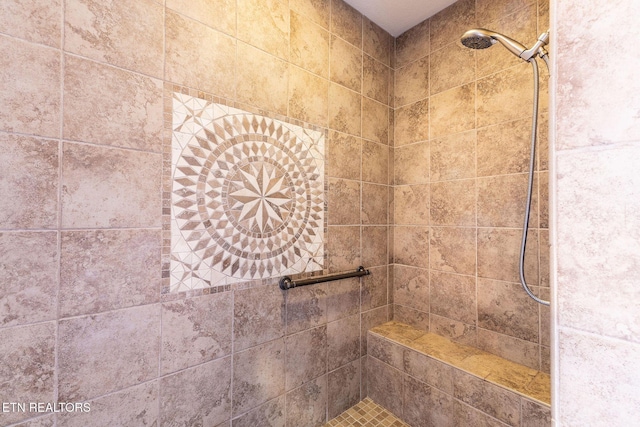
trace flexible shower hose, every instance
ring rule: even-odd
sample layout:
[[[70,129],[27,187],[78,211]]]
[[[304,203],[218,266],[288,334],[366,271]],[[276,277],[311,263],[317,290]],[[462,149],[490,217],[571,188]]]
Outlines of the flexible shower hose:
[[[528,187],[522,238],[520,251],[519,270],[521,284],[528,295],[537,302],[543,305],[549,306],[550,302],[542,299],[533,294],[526,282],[524,271],[525,255],[528,231],[534,175],[537,133],[538,111],[539,85],[539,69],[534,55],[528,62],[532,63],[534,78],[533,116],[532,120],[531,145],[531,154]],[[546,63],[546,57],[543,58]]]

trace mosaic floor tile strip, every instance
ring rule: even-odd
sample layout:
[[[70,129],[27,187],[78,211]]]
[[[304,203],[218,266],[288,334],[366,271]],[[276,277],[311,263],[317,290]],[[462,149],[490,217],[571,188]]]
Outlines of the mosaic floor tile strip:
[[[374,402],[368,398],[365,399],[341,414],[324,425],[324,427],[411,427],[400,420],[384,408]]]
[[[324,262],[324,166],[325,136],[322,132],[179,93],[173,95],[171,227],[170,292],[177,292],[228,285],[234,283],[322,270]]]

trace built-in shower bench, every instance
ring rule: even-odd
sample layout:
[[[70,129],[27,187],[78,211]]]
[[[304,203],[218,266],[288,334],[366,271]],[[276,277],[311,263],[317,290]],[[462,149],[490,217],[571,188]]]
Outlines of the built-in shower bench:
[[[367,382],[368,396],[375,402],[385,407],[412,427],[427,426],[448,427],[475,426],[502,426],[506,425],[523,427],[551,425],[550,402],[550,375],[475,348],[453,342],[441,336],[420,330],[399,322],[391,321],[369,330],[367,338]]]

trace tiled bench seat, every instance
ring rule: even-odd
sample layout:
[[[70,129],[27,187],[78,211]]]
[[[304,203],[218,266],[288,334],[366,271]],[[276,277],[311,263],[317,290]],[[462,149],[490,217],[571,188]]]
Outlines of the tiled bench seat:
[[[550,401],[550,379],[549,375],[515,363],[475,348],[455,343],[441,336],[416,329],[408,325],[392,321],[371,329],[367,338],[367,378],[368,396],[375,402],[386,408],[399,418],[413,427],[430,426],[440,427],[489,426],[545,427],[551,426]]]

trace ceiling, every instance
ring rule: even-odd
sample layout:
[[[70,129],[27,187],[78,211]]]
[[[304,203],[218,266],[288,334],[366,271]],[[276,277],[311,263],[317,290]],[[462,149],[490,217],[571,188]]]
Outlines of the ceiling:
[[[435,14],[446,7],[454,3],[457,0],[345,0],[345,1],[371,20],[395,37],[401,34],[405,31]]]

